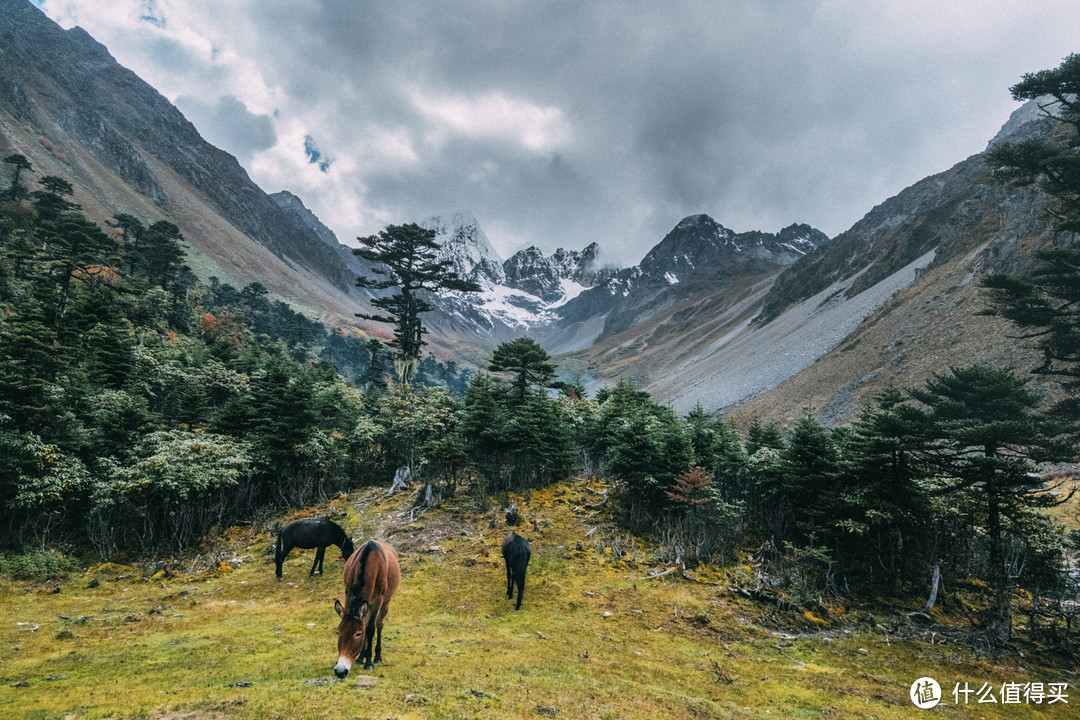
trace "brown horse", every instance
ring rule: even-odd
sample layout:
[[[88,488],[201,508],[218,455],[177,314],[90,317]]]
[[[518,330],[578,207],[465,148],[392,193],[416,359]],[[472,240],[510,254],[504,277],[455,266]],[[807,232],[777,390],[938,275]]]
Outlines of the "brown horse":
[[[399,586],[401,575],[398,554],[387,542],[372,539],[349,558],[344,569],[344,579],[346,602],[344,608],[339,600],[335,599],[335,609],[341,620],[337,629],[339,659],[333,671],[338,678],[345,678],[357,657],[363,658],[365,670],[372,670],[375,662],[381,662],[381,637],[383,625],[390,600]],[[376,640],[372,659],[372,638]]]

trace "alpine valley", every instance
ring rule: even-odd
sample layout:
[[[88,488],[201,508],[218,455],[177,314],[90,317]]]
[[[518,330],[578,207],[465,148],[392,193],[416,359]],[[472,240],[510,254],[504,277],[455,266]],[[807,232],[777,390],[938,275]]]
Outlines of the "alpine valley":
[[[592,389],[625,378],[683,414],[699,403],[706,411],[785,418],[808,406],[828,425],[849,421],[868,395],[891,384],[915,384],[961,360],[1030,369],[1036,358],[1004,339],[1008,330],[998,318],[977,314],[985,306],[978,279],[986,273],[1021,269],[1036,249],[1054,241],[1039,192],[986,183],[983,158],[978,154],[907,189],[871,210],[849,230],[832,239],[806,224],[793,224],[776,232],[730,230],[705,213],[683,218],[633,268],[612,267],[599,244],[582,237],[580,249],[561,249],[548,256],[533,246],[501,259],[473,214],[465,210],[424,219],[400,218],[435,230],[444,255],[459,273],[481,285],[479,294],[451,293],[432,299],[438,308],[428,316],[430,350],[438,357],[472,358],[477,368],[495,344],[523,335],[532,336],[556,357],[563,372]],[[0,0],[0,154],[26,155],[38,174],[69,178],[85,214],[102,224],[119,213],[176,223],[190,247],[187,262],[201,278],[217,277],[238,287],[257,282],[298,311],[343,330],[387,338],[387,326],[360,321],[354,313],[370,313],[373,295],[354,286],[354,278],[370,270],[290,191],[269,194],[255,184],[235,158],[208,143],[168,100],[125,68],[82,29],[62,30],[26,0]],[[1022,107],[997,137],[1046,132],[1035,111]]]

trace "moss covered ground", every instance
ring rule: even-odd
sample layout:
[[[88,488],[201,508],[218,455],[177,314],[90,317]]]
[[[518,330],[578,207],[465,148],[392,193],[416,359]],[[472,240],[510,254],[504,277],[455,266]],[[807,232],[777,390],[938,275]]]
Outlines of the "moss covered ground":
[[[328,550],[325,576],[307,577],[314,551],[291,554],[282,581],[276,580],[268,528],[235,528],[208,550],[223,561],[208,570],[159,572],[111,563],[72,573],[55,582],[4,579],[0,594],[0,718],[135,718],[189,720],[217,718],[906,718],[930,713],[957,718],[1075,718],[1080,699],[1075,664],[1028,642],[993,656],[980,647],[963,624],[915,627],[900,607],[883,602],[871,612],[826,604],[800,613],[742,597],[729,589],[740,582],[739,568],[695,568],[692,579],[658,566],[648,543],[610,525],[600,484],[579,480],[504,499],[519,506],[533,552],[521,611],[505,598],[505,575],[499,551],[505,525],[500,511],[462,495],[422,515],[410,512],[410,497],[367,488],[325,506],[357,537],[384,536],[400,551],[404,580],[387,617],[382,665],[368,675],[358,667],[342,682],[331,674],[336,657],[334,597],[342,597],[341,562]],[[1002,683],[1068,683],[1069,704],[1000,703]],[[908,698],[913,680],[933,676],[944,688],[943,704],[921,711]],[[952,690],[958,681],[975,690],[993,684],[999,703],[953,703]]]

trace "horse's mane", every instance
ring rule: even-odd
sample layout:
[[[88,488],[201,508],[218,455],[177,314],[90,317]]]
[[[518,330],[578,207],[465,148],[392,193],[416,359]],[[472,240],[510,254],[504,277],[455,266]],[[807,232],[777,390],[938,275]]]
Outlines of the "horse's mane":
[[[346,609],[346,616],[355,618],[359,612],[359,608],[363,601],[360,596],[359,591],[363,589],[362,584],[365,578],[366,566],[369,557],[373,550],[381,555],[381,551],[375,540],[371,539],[365,543],[359,551],[357,580],[360,584],[356,592],[351,593],[348,602]]]

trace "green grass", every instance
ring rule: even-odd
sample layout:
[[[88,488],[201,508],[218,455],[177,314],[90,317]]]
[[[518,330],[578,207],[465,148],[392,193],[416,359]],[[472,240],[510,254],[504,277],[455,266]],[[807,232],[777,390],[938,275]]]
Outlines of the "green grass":
[[[497,513],[470,509],[464,497],[409,523],[406,496],[383,499],[381,490],[365,490],[350,496],[345,526],[389,538],[401,554],[404,580],[387,616],[383,662],[367,681],[359,667],[343,682],[332,678],[336,649],[334,597],[342,597],[341,562],[328,552],[326,577],[308,578],[312,552],[290,555],[282,582],[274,578],[270,535],[233,532],[230,552],[247,559],[236,569],[183,577],[138,578],[136,570],[112,565],[46,582],[22,581],[0,585],[0,718],[387,718],[457,718],[926,717],[907,700],[910,682],[925,674],[939,679],[949,696],[954,682],[1070,682],[1069,666],[1057,667],[1053,658],[1012,653],[992,662],[964,645],[912,629],[902,641],[869,623],[826,626],[733,595],[726,586],[687,581],[676,574],[646,580],[652,561],[647,543],[637,537],[633,553],[621,559],[603,549],[602,511],[585,507],[599,499],[579,481],[513,499],[523,511],[533,552],[521,611],[505,598],[505,574],[499,552],[504,527]],[[940,706],[931,712],[951,717],[1048,718],[1074,716],[1080,689],[1070,706]],[[724,569],[700,569],[697,577],[723,581]],[[876,622],[895,622],[900,615],[883,612]]]

